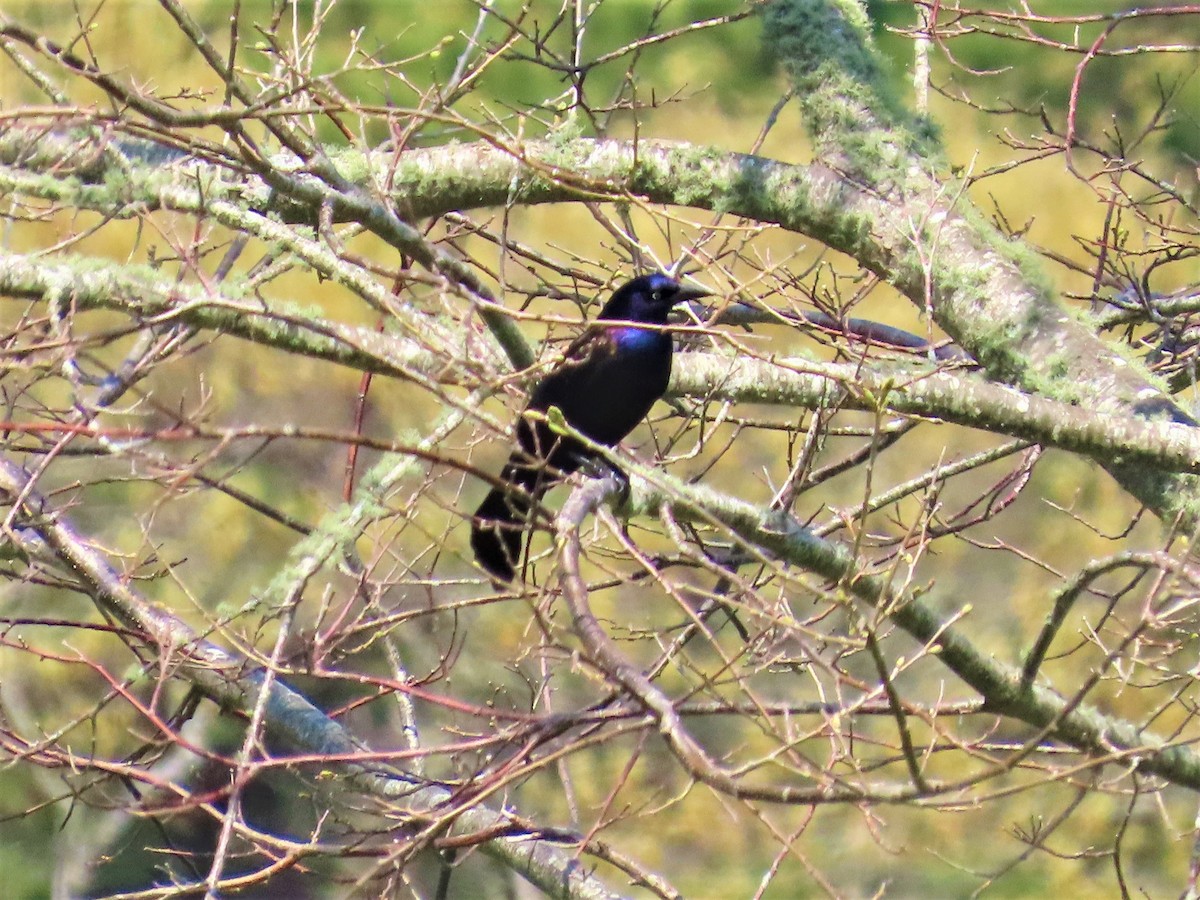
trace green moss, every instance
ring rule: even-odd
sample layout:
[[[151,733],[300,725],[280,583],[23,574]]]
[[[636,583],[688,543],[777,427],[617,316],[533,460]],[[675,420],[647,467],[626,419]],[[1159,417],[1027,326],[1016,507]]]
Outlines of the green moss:
[[[556,119],[546,136],[546,140],[553,146],[559,148],[564,148],[571,144],[584,135],[583,122],[575,109],[571,109],[567,115]]]
[[[925,117],[914,117],[897,97],[879,65],[865,9],[858,0],[774,0],[764,8],[764,39],[768,48],[784,66],[795,85],[807,128],[820,147],[831,148],[851,160],[857,173],[870,179],[895,167],[905,154],[937,159],[936,127]]]
[[[1046,300],[1051,301],[1057,294],[1057,290],[1046,273],[1040,256],[1021,238],[1004,236],[972,205],[965,202],[959,205],[959,212],[968,223],[977,237],[1004,259],[1015,266],[1028,286]]]
[[[835,60],[838,66],[861,82],[873,84],[881,82],[881,72],[876,62],[870,34],[870,24],[863,6],[855,0],[776,0],[766,6],[764,12],[764,35],[767,43],[797,83],[807,82],[820,75],[826,60]]]
[[[1071,371],[1071,361],[1063,355],[1060,354],[1055,357],[1048,359],[1048,373],[1051,378],[1065,378]]]
[[[714,192],[713,173],[724,161],[726,155],[712,147],[680,146],[673,149],[669,154],[669,160],[672,167],[672,188],[677,202],[682,205],[698,205],[711,198]]]
[[[370,183],[371,175],[371,161],[368,155],[357,149],[346,147],[340,148],[327,148],[326,152],[335,168],[342,177],[354,184],[362,185]]]

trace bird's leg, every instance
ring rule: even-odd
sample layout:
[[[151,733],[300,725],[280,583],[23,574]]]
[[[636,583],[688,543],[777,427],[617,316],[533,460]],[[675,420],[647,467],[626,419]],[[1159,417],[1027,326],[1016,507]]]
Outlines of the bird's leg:
[[[589,453],[576,453],[574,457],[577,470],[587,477],[600,479],[611,478],[615,480],[617,484],[618,505],[622,505],[629,500],[631,489],[630,481],[628,475],[616,464],[603,457]]]

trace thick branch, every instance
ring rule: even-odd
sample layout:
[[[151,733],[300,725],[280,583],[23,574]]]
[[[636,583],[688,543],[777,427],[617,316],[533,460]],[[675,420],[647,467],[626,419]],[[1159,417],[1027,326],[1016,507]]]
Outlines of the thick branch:
[[[1095,411],[1031,395],[959,372],[911,367],[882,372],[860,364],[823,363],[801,359],[762,360],[705,353],[678,353],[670,393],[724,401],[764,403],[809,408],[836,407],[920,416],[1005,434],[1088,455],[1100,462],[1163,472],[1200,472],[1200,431],[1183,425]],[[420,321],[423,341],[411,340],[412,324],[400,334],[387,335],[325,319],[290,303],[271,306],[228,285],[223,292],[185,284],[163,285],[161,273],[145,267],[60,258],[53,263],[0,254],[0,295],[69,299],[76,309],[116,309],[155,323],[182,321],[194,327],[224,332],[268,346],[345,365],[364,371],[404,378],[434,388],[436,379],[461,378],[469,373],[445,365],[467,341],[479,381],[489,381],[504,362],[487,341],[431,321]]]
[[[365,186],[389,169],[396,197],[416,216],[433,216],[455,209],[516,203],[527,204],[634,195],[651,202],[722,211],[786,227],[847,253],[923,307],[929,305],[940,325],[996,379],[1095,411],[1165,417],[1191,423],[1159,386],[1058,306],[1036,272],[1031,255],[975,218],[953,189],[925,174],[927,166],[915,166],[907,182],[882,193],[824,165],[792,166],[756,157],[682,145],[579,140],[562,144],[532,143],[504,149],[490,144],[454,145],[399,154],[341,155],[339,164]],[[281,205],[266,185],[254,181],[209,185],[205,195],[186,186],[191,180],[140,167],[130,182],[113,184],[82,184],[18,168],[0,168],[0,187],[108,211],[178,203],[179,192],[194,191],[195,210],[203,207],[208,197],[238,201],[301,221],[313,221],[317,208]],[[1188,528],[1200,522],[1200,504],[1193,476],[1172,475],[1111,459],[1104,464],[1129,492],[1166,519],[1181,515]],[[27,143],[0,136],[0,159],[18,158]],[[41,148],[40,164],[48,166],[48,150]]]
[[[678,518],[719,524],[750,547],[823,576],[870,606],[884,609],[895,622],[919,642],[931,648],[942,662],[984,698],[985,708],[1045,730],[1063,742],[1105,759],[1135,761],[1140,770],[1200,791],[1200,755],[1186,745],[1173,744],[1132,723],[1104,715],[1090,705],[1066,699],[1047,688],[1027,683],[1019,670],[978,649],[925,600],[912,594],[896,595],[886,579],[864,572],[846,547],[818,537],[793,521],[707,488],[683,484],[662,473],[637,467],[642,478],[634,480],[629,510],[651,515],[668,506]]]

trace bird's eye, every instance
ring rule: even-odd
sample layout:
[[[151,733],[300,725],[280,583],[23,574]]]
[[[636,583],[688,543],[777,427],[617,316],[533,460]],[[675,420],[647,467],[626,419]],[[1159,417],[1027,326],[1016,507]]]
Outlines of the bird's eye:
[[[652,293],[652,299],[656,302],[661,302],[664,298],[663,291],[660,289],[655,289]]]

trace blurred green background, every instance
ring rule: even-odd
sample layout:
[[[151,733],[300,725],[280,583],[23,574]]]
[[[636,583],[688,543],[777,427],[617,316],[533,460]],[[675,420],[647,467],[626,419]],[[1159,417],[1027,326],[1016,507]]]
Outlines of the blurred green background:
[[[940,127],[950,163],[965,176],[1002,168],[969,191],[980,208],[1037,246],[1088,267],[1081,241],[1101,236],[1107,209],[1091,185],[1068,175],[1058,154],[1038,159],[1039,110],[1061,131],[1077,56],[1031,42],[977,35],[948,42],[958,68],[935,52],[929,114]],[[796,847],[847,896],[966,896],[990,870],[1021,852],[1017,833],[1072,802],[1074,786],[1047,785],[980,808],[820,808]],[[652,869],[664,869],[687,897],[752,897],[778,849],[777,835],[794,832],[809,810],[753,809],[694,795],[685,806],[653,809],[670,794],[659,780],[660,749],[645,750],[623,794],[636,810],[605,834]],[[638,135],[750,150],[784,88],[762,49],[754,17],[647,49],[637,68],[636,96],[659,104],[637,114]],[[313,64],[344,97],[372,106],[412,107],[425,89],[450,77],[478,10],[465,0],[344,0],[329,9]],[[1097,144],[1135,143],[1129,154],[1192,197],[1200,148],[1200,96],[1193,55],[1158,55],[1095,60],[1087,71],[1079,106],[1079,132]],[[202,398],[216,418],[348,428],[359,375],[242,343],[216,341],[156,378],[155,390],[186,405]],[[155,2],[139,0],[76,5],[45,0],[3,0],[3,13],[62,42],[87,29],[74,52],[93,55],[105,69],[187,106],[198,91],[211,104],[218,82]],[[235,607],[269,581],[296,537],[215,493],[198,493],[160,506],[153,521],[156,553],[183,573],[197,607],[182,613],[201,623],[207,610]],[[1119,532],[1137,509],[1091,464],[1053,452],[1040,465],[1028,493],[989,528],[989,537],[1069,572],[1113,546],[1055,504],[1103,531]],[[1014,553],[995,553],[962,544],[941,553],[928,568],[948,606],[995,601],[972,617],[973,633],[1013,659],[1035,634],[1057,576]],[[68,851],[67,801],[20,816],[62,786],[29,784],[29,768],[0,770],[0,879],[5,897],[49,897],[54,856]],[[1063,859],[1038,853],[995,884],[989,896],[1113,895],[1112,860],[1087,855],[1088,847],[1108,845],[1132,798],[1097,791],[1075,814],[1062,840]],[[237,476],[239,486],[308,522],[338,503],[345,456],[339,447],[293,443],[268,446]],[[1137,810],[1123,846],[1134,890],[1177,895],[1186,875],[1195,797],[1169,790]],[[560,117],[564,80],[535,62],[515,59],[495,63],[456,111],[478,122],[486,115],[533,137]],[[520,694],[521,682],[496,649],[525,641],[526,610],[502,605],[480,610],[471,630],[452,638],[445,623],[430,623],[428,659],[411,661],[417,672],[461,636],[460,658],[479,686],[455,685],[460,692]],[[642,36],[741,9],[737,3],[603,0],[590,20],[585,50],[593,58]],[[29,684],[25,654],[0,653],[6,702],[52,729],[78,691],[86,708],[88,671],[46,663],[44,678]],[[128,512],[153,501],[154,490],[113,477],[72,513],[80,527],[121,553],[145,551],[146,522]],[[524,243],[605,258],[605,233],[580,209],[547,207],[515,212],[513,226]],[[378,379],[373,387],[367,431],[381,435],[428,427],[438,405],[409,386]],[[896,483],[927,468],[948,446],[956,457],[992,442],[982,435],[946,426],[931,429],[902,456],[881,458],[875,481]],[[779,445],[762,438],[726,456],[710,476],[754,501],[770,496],[762,472],[779,473]],[[911,99],[912,41],[895,31],[914,24],[909,3],[870,3],[880,48],[900,92]],[[430,509],[424,534],[446,536],[459,547],[439,564],[468,576],[460,508],[472,508],[481,486],[444,475],[445,509]],[[321,801],[293,795],[283,780],[263,779],[260,814],[265,825],[301,835]],[[295,272],[272,287],[341,320],[371,322],[337,287]],[[143,886],[158,861],[138,851],[144,831],[129,831],[97,881],[106,890]],[[167,239],[128,225],[110,226],[75,249],[118,259],[162,253]],[[599,803],[625,763],[626,746],[573,763],[587,803]],[[919,310],[878,289],[855,313],[937,337]],[[760,150],[765,156],[802,163],[809,155],[795,110],[786,108]],[[817,896],[821,889],[795,855],[784,859],[763,897]],[[6,58],[0,57],[0,113],[47,102]],[[49,245],[82,227],[64,218],[24,226],[2,237],[13,251]],[[626,79],[626,58],[597,67],[585,81],[589,101],[602,106]],[[346,896],[321,872],[259,891],[250,896]],[[615,601],[629,626],[653,628],[663,612],[653,599],[634,591]],[[402,67],[405,83],[381,73],[341,72],[354,34],[359,51]],[[227,41],[229,2],[187,3],[220,47]],[[861,475],[834,481],[812,498],[812,511],[861,496]],[[1163,19],[1114,36],[1114,42],[1170,42],[1178,25]],[[1160,292],[1200,281],[1194,260],[1162,268],[1153,285]],[[533,785],[521,796],[526,813],[563,817],[562,799]],[[1088,296],[1089,276],[1049,263],[1046,269],[1065,295]],[[470,132],[433,121],[417,130],[419,145],[475,139]],[[774,231],[755,239],[763,257],[797,253],[797,236]],[[142,589],[177,607],[175,581],[149,572]],[[345,125],[372,144],[387,137],[381,122],[347,116]],[[1143,522],[1126,542],[1129,549],[1155,546],[1163,537],[1156,523]],[[111,718],[93,737],[116,753],[129,738]],[[46,599],[14,590],[0,595],[10,616]],[[75,103],[108,103],[77,79],[61,79]],[[72,645],[105,659],[110,642],[69,631]],[[946,675],[929,662],[912,674],[936,695]],[[481,863],[455,883],[463,892],[476,876],[482,892],[498,891]],[[58,592],[61,614],[89,618],[84,602]],[[494,468],[506,450],[495,441],[472,460]],[[635,125],[628,113],[614,116],[608,134],[629,137]],[[330,706],[343,699],[336,687],[301,685]],[[242,3],[243,24],[270,14],[267,3]],[[239,63],[259,70],[272,64],[270,54],[247,52]],[[1165,127],[1134,143],[1162,103]],[[947,504],[967,497],[987,478],[948,490]],[[782,350],[813,346],[792,337],[764,333]],[[1039,3],[1045,15],[1076,12],[1080,3]],[[558,4],[536,0],[529,16],[553,19]],[[1046,38],[1076,39],[1073,25],[1039,29]],[[287,5],[303,34],[312,5]],[[369,710],[349,720],[359,733],[373,737]],[[331,123],[322,121],[319,133],[334,145],[346,140]],[[208,737],[235,747],[237,728]],[[833,274],[814,280],[814,291],[835,289]],[[803,247],[797,259],[817,259],[823,248]],[[1114,712],[1141,699],[1112,697]],[[1077,30],[1085,46],[1101,26]],[[109,659],[117,672],[130,661],[117,653]],[[1089,9],[1121,9],[1125,4],[1091,3]],[[970,696],[951,679],[948,695]],[[500,33],[496,23],[486,24],[482,39]],[[566,35],[546,39],[561,52]]]

